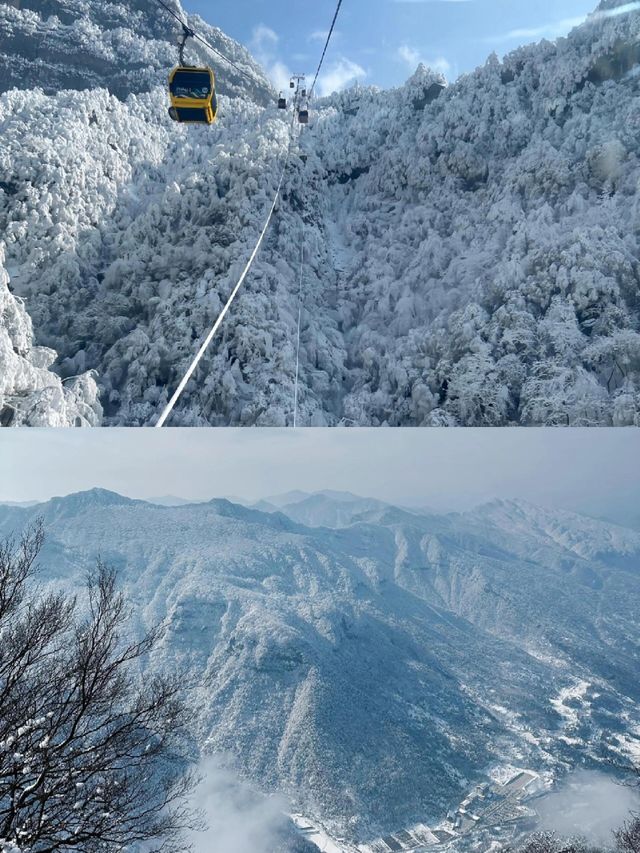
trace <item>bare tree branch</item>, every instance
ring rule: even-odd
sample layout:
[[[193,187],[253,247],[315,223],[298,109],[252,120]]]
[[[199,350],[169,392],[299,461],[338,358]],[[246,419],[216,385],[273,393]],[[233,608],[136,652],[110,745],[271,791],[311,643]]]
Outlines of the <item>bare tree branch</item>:
[[[130,615],[126,600],[117,587],[116,574],[100,562],[88,576],[86,614],[82,616],[76,600],[59,594],[41,595],[29,587],[44,539],[41,521],[26,531],[19,541],[11,537],[0,544],[0,844],[7,842],[43,853],[58,851],[117,851],[136,842],[152,842],[157,853],[184,851],[183,830],[196,824],[187,799],[196,781],[192,771],[188,714],[182,699],[182,687],[177,679],[154,675],[140,679],[138,665],[154,646],[162,632],[156,627],[140,640],[125,640]]]

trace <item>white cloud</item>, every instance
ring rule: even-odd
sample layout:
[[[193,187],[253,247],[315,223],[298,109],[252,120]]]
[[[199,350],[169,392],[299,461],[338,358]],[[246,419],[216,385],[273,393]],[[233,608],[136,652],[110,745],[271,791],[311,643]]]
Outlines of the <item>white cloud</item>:
[[[256,50],[260,50],[269,49],[268,46],[275,47],[279,41],[279,37],[275,31],[265,25],[261,24],[254,28],[252,36],[252,44]]]
[[[587,17],[575,17],[562,19],[558,21],[539,25],[535,27],[515,29],[496,37],[483,40],[488,42],[546,38],[555,39],[566,35],[574,28],[583,24],[594,23],[612,17],[616,17],[640,10],[640,0],[635,0],[612,9],[597,11]],[[401,0],[404,2],[422,2],[422,0]],[[402,2],[400,0],[394,2]]]
[[[269,64],[266,68],[269,78],[278,90],[283,90],[288,88],[292,73],[288,66],[281,61],[277,60]]]
[[[238,778],[236,774],[224,766],[220,758],[210,757],[201,762],[200,770],[202,781],[193,796],[193,807],[203,815],[208,829],[201,832],[193,832],[190,840],[196,853],[270,853],[279,844],[282,830],[286,822],[287,803],[282,797],[265,797],[258,794]]]
[[[422,61],[419,51],[407,45],[401,45],[398,50],[397,53],[399,59],[412,68],[414,68]]]
[[[584,17],[574,17],[530,28],[517,28],[499,36],[497,40],[506,41],[521,39],[534,39],[547,38],[554,39],[566,34],[572,29],[585,21]],[[491,39],[492,42],[497,39]]]
[[[332,65],[329,70],[320,76],[319,81],[319,85],[320,95],[325,96],[343,89],[352,83],[367,76],[367,72],[358,64],[348,59],[343,57]]]
[[[272,29],[262,24],[260,24],[253,29],[251,44],[252,52],[259,63],[264,67],[268,77],[277,89],[287,89],[292,72],[277,56],[277,49],[279,42],[279,35]]]
[[[312,32],[309,36],[309,41],[325,42],[328,36],[328,30],[319,30]],[[334,31],[334,37],[336,34]]]
[[[403,43],[398,49],[397,54],[397,58],[406,65],[410,71],[414,71],[420,63],[422,63],[432,69],[441,73],[446,76],[450,74],[451,70],[451,65],[446,58],[442,56],[430,59],[423,56],[417,49]]]
[[[596,772],[578,771],[566,779],[562,787],[539,802],[538,808],[543,828],[565,835],[579,834],[598,846],[606,844],[611,840],[613,831],[622,825],[632,811],[636,811],[640,803],[636,790],[623,787],[610,778]]]

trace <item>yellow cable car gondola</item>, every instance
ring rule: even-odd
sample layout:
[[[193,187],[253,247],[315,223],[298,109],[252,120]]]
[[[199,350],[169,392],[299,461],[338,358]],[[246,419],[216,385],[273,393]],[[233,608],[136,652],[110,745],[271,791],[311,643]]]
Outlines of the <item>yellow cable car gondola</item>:
[[[180,123],[199,123],[210,124],[215,121],[218,110],[218,105],[215,87],[215,76],[213,70],[209,67],[197,67],[187,65],[184,58],[184,50],[187,39],[195,36],[194,31],[182,23],[182,32],[179,42],[179,64],[171,72],[169,76],[169,92],[171,104],[169,114],[172,119]]]
[[[215,76],[212,68],[204,67],[178,66],[172,70],[169,76],[169,89],[171,104],[169,112],[172,119],[181,123],[202,123],[211,124],[216,118],[218,110],[217,98],[215,88]]]

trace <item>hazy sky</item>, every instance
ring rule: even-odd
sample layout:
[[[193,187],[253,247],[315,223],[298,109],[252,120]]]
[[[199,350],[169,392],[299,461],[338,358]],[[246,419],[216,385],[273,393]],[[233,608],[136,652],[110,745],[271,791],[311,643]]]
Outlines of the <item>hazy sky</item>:
[[[427,505],[437,509],[463,509],[494,497],[520,497],[548,506],[561,506],[599,514],[626,512],[632,517],[640,517],[640,429],[498,429],[494,430],[376,429],[362,430],[178,429],[156,430],[143,428],[127,430],[0,430],[0,501],[22,501],[41,499],[99,486],[133,497],[156,497],[170,494],[192,499],[233,496],[255,499],[295,489],[310,491],[325,489],[345,490],[390,501]]]
[[[343,0],[335,39],[326,60],[326,74],[320,89],[331,90],[359,79],[364,83],[387,87],[400,84],[413,72],[420,60],[442,70],[450,80],[481,65],[493,50],[501,56],[523,44],[546,38],[553,39],[566,34],[596,8],[598,0]],[[309,73],[315,70],[336,5],[335,0],[235,0],[221,3],[210,0],[182,0],[184,6],[246,45],[277,76],[284,77],[292,72]]]

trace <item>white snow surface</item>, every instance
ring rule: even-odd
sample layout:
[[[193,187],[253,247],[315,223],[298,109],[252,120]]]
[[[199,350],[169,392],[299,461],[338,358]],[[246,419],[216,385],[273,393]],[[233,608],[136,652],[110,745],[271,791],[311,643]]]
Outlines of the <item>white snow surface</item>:
[[[500,61],[493,55],[484,66],[447,87],[440,76],[422,66],[404,86],[387,92],[357,88],[314,103],[311,126],[296,143],[279,211],[249,279],[171,420],[172,425],[292,425],[301,239],[305,264],[298,423],[304,425],[640,425],[640,355],[638,205],[640,162],[637,155],[640,15],[595,16],[565,39],[524,47]],[[47,0],[48,17],[28,0],[19,9],[0,5],[0,48],[19,70],[0,99],[0,228],[39,342],[60,352],[62,377],[96,368],[106,424],[152,424],[214,321],[255,243],[271,200],[288,140],[287,118],[278,113],[269,84],[244,49],[204,22],[192,21],[256,77],[249,83],[222,62],[215,64],[222,93],[220,119],[212,128],[177,127],[168,120],[162,76],[175,57],[171,24],[154,13],[151,0],[139,0],[134,10],[95,0]],[[71,77],[63,48],[72,34],[82,47]]]

